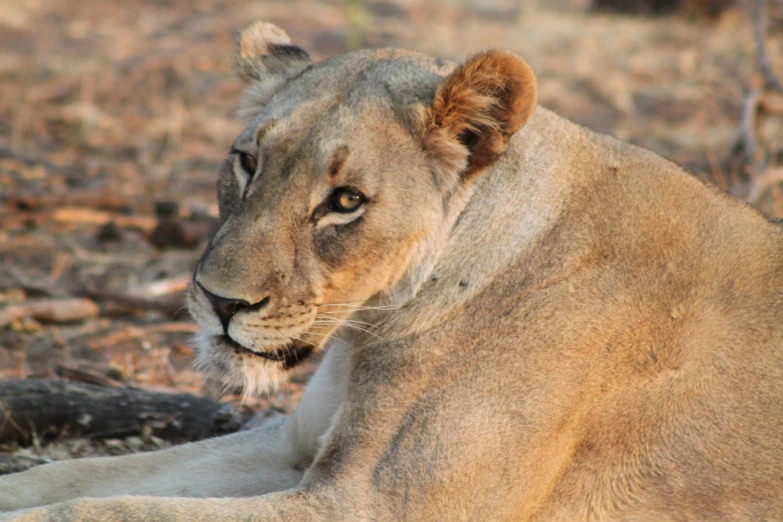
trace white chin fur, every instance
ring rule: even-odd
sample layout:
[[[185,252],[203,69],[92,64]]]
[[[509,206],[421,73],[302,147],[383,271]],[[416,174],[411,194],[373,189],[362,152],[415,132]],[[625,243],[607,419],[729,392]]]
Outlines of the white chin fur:
[[[226,388],[233,386],[241,387],[245,397],[276,392],[282,386],[288,384],[288,373],[282,370],[279,364],[251,354],[238,354],[231,350],[212,347],[211,336],[204,332],[200,332],[194,336],[192,342],[196,349],[196,357],[195,366],[206,373],[224,383]]]

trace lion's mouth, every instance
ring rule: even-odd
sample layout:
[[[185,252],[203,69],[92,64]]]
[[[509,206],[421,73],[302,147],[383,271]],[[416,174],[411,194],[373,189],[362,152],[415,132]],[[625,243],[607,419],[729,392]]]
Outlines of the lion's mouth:
[[[280,363],[283,369],[291,369],[298,365],[309,357],[314,352],[314,346],[300,341],[291,341],[275,351],[259,352],[254,351],[243,346],[227,335],[221,335],[218,339],[235,350],[238,353],[243,353],[256,356]]]

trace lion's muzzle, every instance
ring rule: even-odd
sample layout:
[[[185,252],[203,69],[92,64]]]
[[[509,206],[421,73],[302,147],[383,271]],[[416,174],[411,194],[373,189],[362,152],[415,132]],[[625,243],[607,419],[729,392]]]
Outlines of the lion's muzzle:
[[[265,307],[270,301],[269,295],[256,303],[252,304],[242,299],[237,299],[222,297],[206,289],[200,282],[196,281],[196,284],[210,303],[214,312],[222,324],[225,335],[228,336],[229,321],[239,312],[251,312],[258,311]]]

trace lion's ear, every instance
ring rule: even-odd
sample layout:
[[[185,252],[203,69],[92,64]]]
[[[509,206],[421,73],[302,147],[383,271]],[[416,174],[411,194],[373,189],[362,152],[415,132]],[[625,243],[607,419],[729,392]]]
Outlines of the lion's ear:
[[[432,104],[427,110],[425,117],[424,144],[437,170],[454,185],[459,179],[464,179],[486,167],[496,160],[507,148],[510,137],[527,122],[533,111],[536,103],[536,89],[534,73],[524,61],[510,52],[498,51],[489,51],[474,56],[447,76],[437,90]]]
[[[279,88],[311,64],[311,59],[307,52],[291,43],[290,39],[284,31],[275,25],[267,22],[256,22],[241,32],[233,59],[233,69],[246,85],[240,104],[240,113],[248,114],[259,111]]]

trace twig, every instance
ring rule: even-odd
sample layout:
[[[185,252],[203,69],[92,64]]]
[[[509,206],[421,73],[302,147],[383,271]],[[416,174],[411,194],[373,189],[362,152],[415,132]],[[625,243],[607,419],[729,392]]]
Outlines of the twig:
[[[191,275],[187,274],[164,280],[156,281],[148,284],[139,290],[145,295],[141,295],[138,297],[147,298],[156,298],[162,296],[186,291],[190,285]]]
[[[11,149],[3,147],[0,147],[0,159],[13,159],[20,162],[26,166],[31,167],[41,165],[48,171],[58,173],[77,175],[77,171],[75,168],[55,165],[39,158],[34,159],[29,157],[18,154]],[[16,199],[12,195],[7,198],[10,200]]]
[[[732,154],[732,177],[740,177],[743,182],[742,191],[732,191],[736,195],[740,195],[752,204],[756,202],[754,198],[759,194],[759,183],[774,160],[772,152],[762,133],[761,120],[779,109],[779,103],[770,97],[778,98],[783,91],[783,84],[773,69],[767,47],[768,0],[752,0],[752,22],[758,73],[743,101],[739,127],[739,136]]]
[[[158,297],[146,297],[85,287],[86,288],[77,289],[74,294],[90,298],[100,302],[104,305],[109,305],[113,304],[119,307],[129,308],[135,310],[156,310],[173,319],[180,316],[185,310],[184,298],[183,294],[176,293]]]
[[[158,223],[156,218],[149,216],[131,216],[83,207],[64,207],[53,210],[38,212],[23,211],[0,213],[0,229],[9,229],[22,226],[28,226],[32,222],[39,226],[44,223],[52,222],[82,225],[105,225],[110,222],[114,222],[118,227],[123,228],[135,229],[148,233],[155,229]]]
[[[146,216],[128,216],[81,207],[65,207],[56,209],[51,213],[54,220],[60,222],[84,224],[104,225],[112,221],[122,228],[135,228],[147,232],[153,230],[157,225],[157,218]]]
[[[746,197],[747,201],[754,203],[760,199],[765,190],[776,185],[783,183],[783,169],[779,168],[769,168],[762,171],[760,171],[754,179],[754,183]]]
[[[701,134],[701,138],[704,145],[705,152],[712,176],[712,178],[719,187],[727,192],[731,190],[731,184],[726,174],[722,168],[716,155],[714,149],[709,142],[705,129],[706,112],[702,111],[700,114],[700,119],[702,123],[700,126]],[[714,110],[714,100],[712,104]]]
[[[100,309],[92,300],[81,298],[70,298],[66,299],[52,299],[33,301],[7,306],[0,310],[0,327],[4,327],[14,321],[27,317],[32,317],[41,321],[64,322],[80,321],[97,317]]]
[[[194,334],[198,332],[198,326],[192,323],[176,322],[155,324],[144,327],[130,326],[114,332],[94,341],[93,344],[98,345],[113,345],[131,339],[143,338],[150,334],[163,333],[179,333]]]
[[[49,279],[44,279],[39,281],[33,280],[26,276],[20,268],[12,263],[6,262],[4,268],[5,273],[8,275],[15,285],[23,289],[29,294],[38,294],[44,296],[51,297],[64,298],[69,296],[67,292],[58,286],[56,282]]]
[[[768,0],[754,0],[752,14],[757,64],[766,86],[783,93],[783,84],[773,69],[767,49],[766,41],[768,21]]]
[[[71,382],[78,382],[103,386],[125,386],[125,383],[111,378],[107,376],[92,370],[84,368],[59,365],[55,367],[55,373],[59,376]]]
[[[759,90],[754,89],[744,98],[740,124],[740,139],[742,147],[742,152],[744,156],[744,163],[755,166],[758,149],[758,142],[756,134],[757,116],[761,94]]]
[[[122,195],[116,187],[104,186],[97,189],[79,189],[66,192],[39,194],[33,192],[10,195],[5,198],[5,203],[24,210],[37,210],[52,209],[60,207],[85,207],[104,210],[122,211],[140,206],[141,202],[137,199],[132,199]],[[2,149],[0,149],[0,157],[2,157]]]

